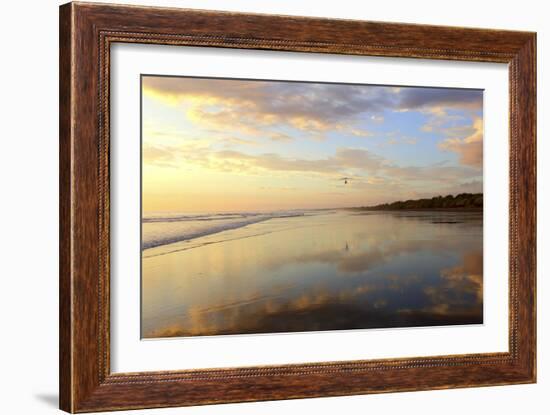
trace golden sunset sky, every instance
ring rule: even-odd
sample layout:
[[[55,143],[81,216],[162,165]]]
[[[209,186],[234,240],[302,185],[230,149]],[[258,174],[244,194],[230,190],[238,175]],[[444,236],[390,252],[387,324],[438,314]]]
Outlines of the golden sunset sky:
[[[482,109],[483,91],[479,90],[242,80],[154,76],[142,76],[142,179],[144,212],[162,211],[199,213],[204,212],[269,211],[295,209],[363,206],[405,199],[482,191],[482,150],[483,134]],[[352,178],[345,185],[343,177]]]

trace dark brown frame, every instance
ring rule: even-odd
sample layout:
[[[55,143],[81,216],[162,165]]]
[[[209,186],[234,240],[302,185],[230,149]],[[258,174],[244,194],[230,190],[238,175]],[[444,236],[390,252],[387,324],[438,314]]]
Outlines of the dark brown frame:
[[[69,412],[81,412],[327,396],[526,383],[536,382],[535,272],[536,246],[536,33],[280,16],[82,3],[70,3],[60,7],[60,408]],[[313,363],[276,366],[138,373],[110,373],[109,334],[109,70],[110,45],[115,42],[180,45],[325,53],[509,63],[510,94],[510,189],[509,352],[397,359]]]

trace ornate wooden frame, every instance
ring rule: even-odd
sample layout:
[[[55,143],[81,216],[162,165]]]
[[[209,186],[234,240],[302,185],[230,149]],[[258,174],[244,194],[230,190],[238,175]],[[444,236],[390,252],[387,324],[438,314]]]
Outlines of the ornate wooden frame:
[[[97,4],[70,3],[60,7],[60,408],[69,412],[81,412],[326,396],[525,383],[536,382],[535,274],[536,270],[536,33],[327,19]],[[397,359],[313,363],[276,366],[137,373],[110,373],[109,332],[109,71],[110,45],[115,42],[142,43],[292,51],[509,63],[510,92],[510,193],[509,352]]]

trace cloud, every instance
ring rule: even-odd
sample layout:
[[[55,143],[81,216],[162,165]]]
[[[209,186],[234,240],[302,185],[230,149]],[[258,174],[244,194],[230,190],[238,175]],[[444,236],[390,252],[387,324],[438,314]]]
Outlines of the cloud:
[[[397,136],[397,134],[391,134],[385,143],[381,143],[377,146],[382,147],[388,145],[392,146],[395,145],[413,145],[417,144],[418,140],[417,138],[408,136]]]
[[[216,148],[211,145],[207,145],[201,140],[190,140],[179,146],[159,146],[145,145],[144,150],[144,163],[164,167],[182,166],[186,164],[196,165],[209,170],[228,173],[270,176],[276,175],[285,176],[292,174],[311,177],[325,177],[331,179],[345,176],[353,179],[346,187],[348,195],[350,191],[361,192],[368,192],[369,197],[386,201],[390,192],[394,198],[403,198],[418,197],[437,194],[454,194],[466,191],[481,191],[482,183],[478,170],[469,166],[451,165],[440,163],[424,166],[399,165],[364,148],[339,147],[332,154],[322,158],[286,157],[276,153],[263,153],[255,154],[232,148],[233,142],[253,148],[247,140],[244,144],[240,138],[228,140],[215,141],[224,145],[220,148]],[[334,181],[333,186],[342,185]]]
[[[145,94],[173,105],[184,103],[190,107],[187,113],[189,118],[198,123],[208,124],[212,127],[222,129],[233,128],[248,134],[257,134],[276,124],[288,126],[298,130],[313,132],[322,132],[337,130],[357,135],[360,130],[354,123],[359,114],[370,111],[381,111],[385,106],[390,104],[389,97],[384,88],[369,88],[351,85],[232,80],[191,78],[143,77],[143,86]]]
[[[439,144],[439,148],[445,151],[450,151],[458,154],[460,162],[465,165],[481,169],[483,160],[483,120],[479,117],[475,117],[470,132],[472,133],[463,138],[456,137],[448,138]]]
[[[432,112],[438,112],[442,109],[447,108],[455,108],[474,110],[480,110],[482,106],[483,90],[458,89],[448,88],[401,88],[399,94],[400,98],[398,108],[402,110],[414,110],[423,109]]]
[[[176,158],[173,151],[169,149],[162,147],[147,144],[143,146],[142,155],[144,164],[154,165],[168,167],[177,167]]]
[[[352,169],[370,172],[374,172],[382,168],[385,161],[367,150],[361,149],[341,148],[336,150],[335,155],[322,159],[286,158],[274,153],[269,153],[257,155],[251,155],[232,150],[213,152],[209,161],[215,164],[217,159],[232,162],[242,170],[244,167],[247,171],[255,168],[259,168],[265,170],[283,172],[306,172],[322,174],[340,174]]]
[[[317,83],[235,80],[175,77],[159,77],[149,76],[143,78],[144,94],[172,105],[184,105],[191,120],[208,128],[226,132],[231,131],[257,136],[265,135],[272,139],[274,126],[284,126],[299,131],[317,134],[333,131],[359,137],[368,137],[372,133],[359,125],[364,121],[384,123],[383,111],[416,111],[440,113],[449,109],[476,110],[482,107],[482,91],[444,88],[403,87],[399,88],[385,86]]]
[[[294,139],[293,138],[286,134],[278,132],[273,132],[269,134],[268,133],[268,138],[272,140],[272,141],[281,142],[286,142],[291,141]]]
[[[457,126],[452,124],[465,121],[466,117],[462,115],[452,114],[448,114],[444,111],[440,112],[433,112],[424,125],[420,129],[425,132],[432,133],[443,134],[448,136],[455,134],[463,134],[466,129],[471,129],[471,126]]]
[[[237,137],[226,137],[219,140],[222,143],[226,145],[236,144],[240,145],[257,146],[258,144],[256,141],[244,139]]]

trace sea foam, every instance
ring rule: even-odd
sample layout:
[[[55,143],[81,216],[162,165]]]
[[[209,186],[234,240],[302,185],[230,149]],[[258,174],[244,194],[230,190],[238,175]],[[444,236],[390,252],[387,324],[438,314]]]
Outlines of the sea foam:
[[[243,227],[265,221],[280,218],[286,218],[306,215],[311,213],[291,211],[284,212],[260,213],[228,213],[206,214],[179,214],[151,215],[143,217],[142,222],[142,250],[169,244],[191,240],[197,238]]]

